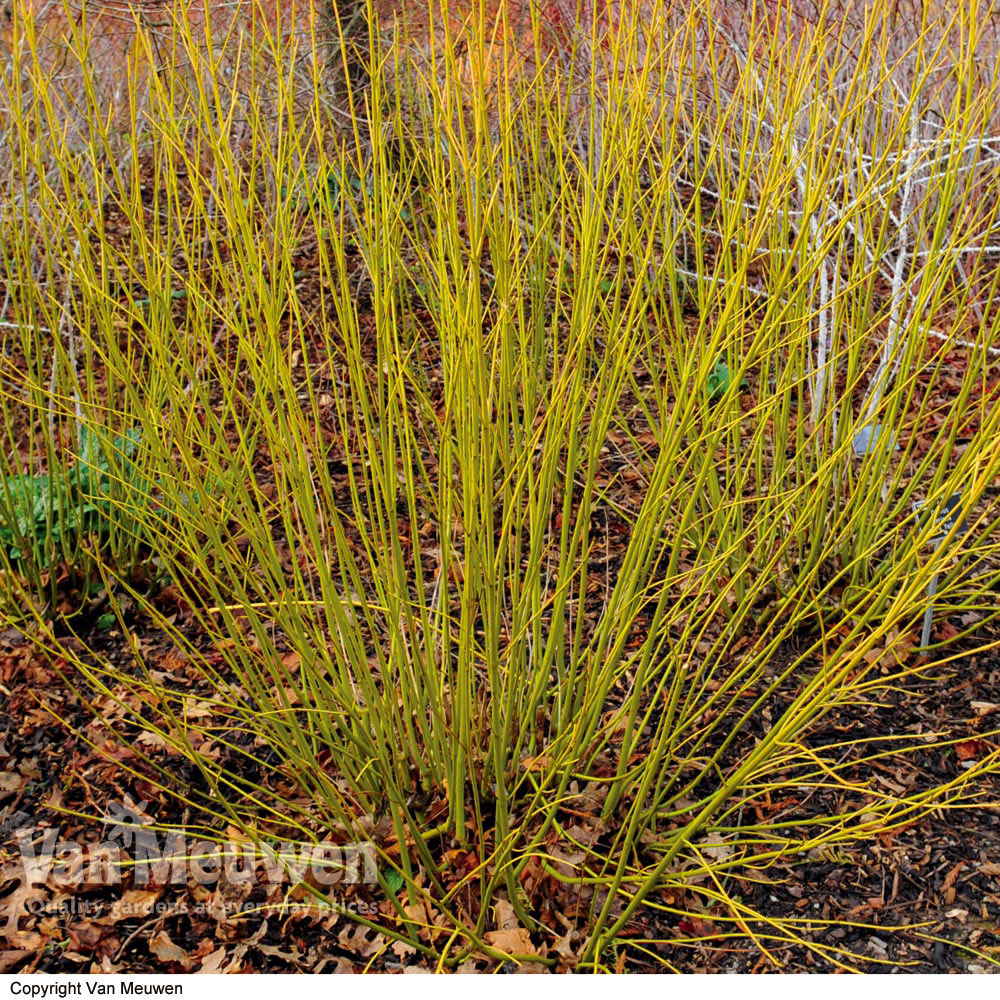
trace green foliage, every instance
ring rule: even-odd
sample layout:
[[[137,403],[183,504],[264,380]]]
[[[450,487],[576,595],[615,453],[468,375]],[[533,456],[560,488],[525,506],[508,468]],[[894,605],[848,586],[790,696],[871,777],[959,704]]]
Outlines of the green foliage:
[[[402,889],[405,884],[405,879],[399,872],[393,869],[388,869],[383,876],[386,887],[390,894],[395,895]]]
[[[62,478],[43,473],[7,477],[0,484],[0,542],[7,547],[9,558],[15,563],[31,557],[39,568],[48,569],[63,543],[73,541],[81,535],[106,535],[112,522],[113,508],[111,497],[113,476],[134,492],[148,494],[148,484],[131,460],[139,441],[140,431],[133,429],[114,439],[111,447],[115,458],[114,463],[95,435],[84,426],[80,432],[80,453],[76,462]]]
[[[354,205],[364,196],[370,196],[374,188],[374,180],[370,174],[365,178],[354,168],[334,165],[310,176],[303,170],[299,172],[294,182],[281,188],[280,196],[283,201],[288,200],[299,212],[320,211],[331,213],[339,212],[342,197]]]
[[[720,357],[715,363],[706,380],[706,392],[710,401],[716,401],[724,397],[735,382],[725,359]],[[746,378],[741,378],[739,382],[739,391],[745,391],[750,387]]]

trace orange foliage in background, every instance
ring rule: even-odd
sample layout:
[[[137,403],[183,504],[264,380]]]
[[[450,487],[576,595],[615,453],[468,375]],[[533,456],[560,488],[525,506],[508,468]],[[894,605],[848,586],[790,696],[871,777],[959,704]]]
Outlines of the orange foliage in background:
[[[906,73],[916,71],[905,65],[921,25],[937,15],[938,0],[714,0],[371,0],[390,84],[397,61],[409,60],[425,76],[432,48],[441,53],[447,29],[453,48],[452,70],[467,95],[480,87],[494,92],[502,75],[530,76],[542,66],[582,83],[574,114],[586,114],[588,72],[593,58],[599,79],[635,71],[656,63],[676,31],[688,39],[700,65],[685,65],[683,73],[709,77],[711,87],[724,93],[739,73],[733,58],[736,50],[780,78],[783,58],[793,63],[805,40],[818,38],[828,57],[817,61],[817,72],[827,86],[837,86],[836,73],[850,76],[850,51],[866,20],[882,21],[888,65],[896,60]],[[337,24],[363,28],[365,0],[6,0],[7,21],[0,21],[0,48],[10,36],[17,17],[30,17],[39,37],[38,58],[69,93],[78,88],[65,68],[66,47],[75,37],[87,39],[87,65],[105,99],[117,105],[125,102],[127,72],[140,79],[148,72],[149,60],[176,69],[185,66],[184,51],[173,51],[180,33],[174,26],[186,19],[191,26],[194,44],[228,60],[230,67],[254,48],[296,36],[299,56],[308,55],[313,39],[328,53],[337,49]],[[1000,47],[998,0],[982,0],[984,70],[995,63]],[[640,27],[629,48],[629,68],[609,66],[609,36],[624,24]],[[485,64],[479,68],[474,57],[481,36],[486,42]],[[360,34],[354,40],[365,57],[367,42]],[[945,36],[956,34],[953,28],[940,27]],[[150,42],[138,39],[139,27]],[[333,86],[339,71],[328,74]]]
[[[274,33],[281,26],[281,33],[286,34],[297,26],[303,28],[303,15],[311,19],[315,6],[314,0],[27,0],[26,7],[47,31],[52,29],[66,31],[71,20],[78,25],[88,24],[97,35],[122,42],[134,37],[136,23],[141,24],[153,30],[167,28],[177,13],[185,13],[193,28],[203,30],[207,17],[214,35],[227,31],[236,23],[249,27],[262,22]]]
[[[380,31],[390,30],[396,43],[403,33],[411,51],[425,54],[430,47],[433,22],[436,43],[444,42],[446,25],[457,55],[466,50],[481,28],[491,61],[497,61],[506,41],[509,56],[523,64],[534,66],[538,57],[546,58],[568,54],[574,42],[589,39],[595,27],[599,38],[620,22],[623,0],[597,0],[597,25],[595,26],[593,0],[495,0],[372,0]],[[643,0],[631,0],[631,7],[643,7]],[[538,39],[532,34],[535,22],[539,29]]]
[[[316,10],[314,0],[158,0],[25,0],[23,8],[34,16],[34,26],[40,39],[48,45],[64,45],[81,36],[89,39],[89,57],[93,67],[103,75],[124,74],[130,54],[135,58],[137,29],[141,28],[149,32],[154,49],[172,45],[175,25],[185,19],[191,24],[194,39],[220,47],[240,33],[286,37],[293,33],[308,33]]]

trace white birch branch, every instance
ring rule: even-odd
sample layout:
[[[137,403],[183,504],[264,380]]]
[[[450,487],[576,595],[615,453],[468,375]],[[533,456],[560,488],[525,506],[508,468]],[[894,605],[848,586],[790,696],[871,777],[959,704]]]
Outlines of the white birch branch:
[[[881,404],[889,379],[891,362],[895,355],[902,326],[900,321],[904,292],[904,275],[907,258],[907,245],[909,233],[910,207],[913,190],[913,169],[918,151],[917,139],[919,126],[919,119],[914,108],[911,113],[911,128],[908,143],[905,177],[901,208],[901,223],[898,235],[898,250],[893,273],[888,331],[882,350],[879,364],[862,405],[862,426],[871,423]]]

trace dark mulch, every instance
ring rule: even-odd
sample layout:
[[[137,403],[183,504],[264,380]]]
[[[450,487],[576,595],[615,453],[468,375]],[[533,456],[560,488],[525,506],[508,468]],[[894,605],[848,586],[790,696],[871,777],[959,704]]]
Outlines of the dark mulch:
[[[9,709],[0,719],[0,741],[5,767],[0,777],[0,888],[5,945],[0,971],[115,971],[142,972],[221,971],[401,971],[423,964],[420,956],[343,917],[280,913],[281,889],[266,885],[137,885],[127,871],[120,885],[22,885],[18,878],[19,845],[14,832],[58,830],[64,838],[93,843],[108,833],[99,823],[66,813],[105,816],[115,804],[144,801],[160,826],[189,825],[202,818],[132,772],[137,763],[126,737],[117,746],[92,720],[91,709],[112,710],[91,692],[83,703],[14,630],[0,637],[0,684]],[[855,969],[886,972],[885,961],[901,972],[995,971],[987,956],[1000,954],[1000,777],[994,772],[981,781],[981,806],[952,811],[937,810],[895,831],[807,857],[780,858],[764,872],[735,872],[725,880],[726,891],[768,919],[803,921],[796,933]],[[961,657],[894,696],[894,704],[848,707],[826,719],[817,737],[884,733],[891,723],[892,733],[944,733],[962,741],[949,748],[933,747],[880,776],[899,795],[951,777],[997,747],[992,733],[1000,716],[1000,656],[975,654]],[[724,927],[694,894],[687,899],[653,898],[688,912],[685,918],[645,910],[631,933],[663,941],[654,950],[681,971],[832,971],[837,964],[800,944],[777,941],[760,922],[752,926],[760,941],[718,939]],[[836,794],[825,791],[790,803],[765,803],[760,808],[826,815],[837,813]],[[364,913],[388,915],[389,907],[379,888],[363,886],[349,898]],[[624,946],[617,965],[627,972],[653,971],[660,968],[647,952]],[[168,646],[147,642],[146,656],[179,679],[185,668]],[[103,655],[129,659],[114,629],[92,639]],[[570,955],[580,941],[565,916],[554,924],[567,928],[555,957]],[[566,890],[553,888],[553,902],[574,917]],[[87,744],[87,737],[103,740],[99,750]],[[466,968],[488,969],[489,962],[471,963]]]

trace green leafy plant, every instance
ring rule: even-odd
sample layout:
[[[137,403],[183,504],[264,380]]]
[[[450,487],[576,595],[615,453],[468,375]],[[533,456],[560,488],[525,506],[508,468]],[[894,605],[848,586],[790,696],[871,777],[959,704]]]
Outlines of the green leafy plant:
[[[113,467],[108,455],[95,435],[85,427],[80,431],[80,455],[62,479],[45,473],[10,476],[0,482],[0,542],[6,546],[10,560],[18,562],[31,557],[40,568],[48,569],[62,543],[72,541],[82,535],[107,535],[112,519],[111,480]],[[149,493],[146,481],[131,460],[139,441],[140,431],[133,429],[113,440],[112,449],[119,459],[114,465],[116,476],[136,493]]]
[[[725,358],[718,358],[710,372],[706,381],[706,391],[709,401],[716,401],[724,397],[734,383],[734,379]],[[741,392],[749,388],[749,384],[746,378],[740,378],[738,387]]]

